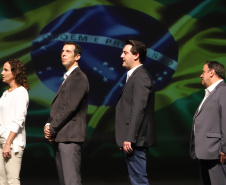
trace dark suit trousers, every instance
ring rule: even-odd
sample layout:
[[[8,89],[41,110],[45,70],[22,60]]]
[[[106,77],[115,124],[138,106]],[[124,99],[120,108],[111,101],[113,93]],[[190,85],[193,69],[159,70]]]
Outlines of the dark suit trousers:
[[[81,175],[80,171],[81,165],[81,144],[77,143],[57,143],[56,150],[56,154],[55,158],[59,180],[61,185],[81,185]]]
[[[203,185],[226,185],[226,164],[224,164],[224,165],[220,163],[219,159],[217,160],[200,160],[201,176],[203,183]]]

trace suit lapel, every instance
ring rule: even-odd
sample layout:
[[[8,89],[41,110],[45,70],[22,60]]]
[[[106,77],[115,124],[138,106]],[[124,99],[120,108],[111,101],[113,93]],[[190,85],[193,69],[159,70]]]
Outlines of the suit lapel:
[[[63,83],[61,83],[60,87],[59,87],[57,92],[54,98],[53,102],[54,102],[60,91],[63,85]]]
[[[203,108],[207,103],[212,96],[216,91],[216,89],[214,89],[205,100],[202,105],[199,111],[199,106],[201,105],[199,105],[195,115],[195,117],[199,115],[199,114],[202,110]],[[200,104],[201,104],[201,103],[200,102]]]
[[[71,77],[74,73],[76,73],[77,70],[79,70],[79,67],[78,67],[74,69],[71,73],[66,79],[63,83],[62,82],[52,102],[52,105],[58,96],[63,86],[64,83],[65,85],[66,81],[69,81]]]
[[[195,117],[199,115],[199,114],[202,110],[204,107],[208,102],[213,95],[217,90],[217,88],[224,84],[224,82],[220,82],[215,88],[209,95],[203,103],[200,109],[201,110],[198,110],[200,105],[199,105],[197,110],[195,114]]]
[[[120,98],[123,92],[127,85],[128,85],[129,81],[131,81],[131,80],[137,71],[139,71],[139,69],[140,69],[144,66],[141,66],[137,68],[131,75],[125,84],[120,94],[119,98]]]

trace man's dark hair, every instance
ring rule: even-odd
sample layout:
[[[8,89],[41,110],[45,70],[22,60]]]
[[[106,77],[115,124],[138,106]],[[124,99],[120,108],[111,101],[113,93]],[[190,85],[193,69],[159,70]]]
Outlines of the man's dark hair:
[[[70,41],[68,41],[63,44],[65,45],[74,45],[75,46],[74,55],[75,57],[78,53],[79,54],[81,55],[82,53],[82,49],[80,45],[76,44],[77,43]]]
[[[214,69],[215,71],[215,72],[219,78],[225,79],[225,69],[224,65],[216,61],[206,61],[206,65],[207,64],[209,69],[211,70]]]
[[[139,54],[139,58],[140,62],[141,63],[143,64],[146,58],[147,50],[145,44],[139,41],[133,40],[127,40],[126,43],[126,45],[132,45],[132,46],[131,50],[130,50],[133,55],[138,54]]]

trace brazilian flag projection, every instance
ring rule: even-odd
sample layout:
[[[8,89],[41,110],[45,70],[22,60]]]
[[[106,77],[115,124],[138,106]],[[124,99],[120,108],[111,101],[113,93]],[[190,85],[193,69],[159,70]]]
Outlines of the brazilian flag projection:
[[[129,39],[140,40],[146,44],[148,49],[147,58],[145,65],[154,78],[156,95],[156,121],[158,141],[158,145],[148,151],[153,158],[188,158],[190,132],[192,121],[192,117],[199,103],[202,99],[203,93],[199,77],[205,60],[216,60],[226,65],[225,55],[226,49],[226,25],[225,21],[226,15],[224,0],[194,0],[188,1],[184,0],[129,0],[112,1],[94,0],[55,1],[51,0],[41,1],[15,0],[1,2],[0,10],[0,55],[1,65],[10,58],[18,58],[26,65],[30,86],[30,102],[26,124],[27,142],[25,157],[34,158],[38,161],[44,158],[53,158],[53,151],[51,145],[44,139],[43,127],[48,117],[50,104],[61,82],[65,70],[61,64],[60,57],[62,46],[65,41],[74,41],[81,45],[83,49],[82,58],[79,64],[81,68],[88,76],[90,83],[90,91],[88,115],[88,139],[83,148],[83,157],[88,161],[98,161],[102,163],[121,160],[122,156],[115,143],[114,136],[114,110],[117,98],[125,82],[125,69],[122,68],[120,56],[125,40]],[[1,92],[8,87],[1,82]]]

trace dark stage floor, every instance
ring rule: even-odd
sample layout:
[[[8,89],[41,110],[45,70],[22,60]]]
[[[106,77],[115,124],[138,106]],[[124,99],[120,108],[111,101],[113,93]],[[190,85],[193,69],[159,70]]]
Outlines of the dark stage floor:
[[[155,175],[152,179],[149,179],[150,185],[200,185],[199,178],[198,174],[194,174],[195,170],[194,168],[194,171],[189,173],[189,172],[183,169],[181,169],[181,173],[182,171],[186,172],[186,175],[180,173],[172,167],[171,171],[168,171],[165,175],[163,174],[167,172],[165,170],[163,171],[156,170]],[[127,177],[126,173],[122,176],[116,173],[114,176],[103,174],[103,176],[99,175],[101,174],[96,174],[96,176],[90,175],[85,176],[87,177],[83,177],[83,185],[130,185],[130,183]],[[37,173],[37,176],[32,175],[28,176],[22,176],[21,179],[21,184],[24,185],[60,185],[58,181],[58,179],[57,175],[53,176],[48,176],[48,172],[45,177],[43,176],[39,176]]]
[[[152,181],[150,181],[150,185],[200,185],[199,181],[197,180],[157,180],[159,181],[154,180]],[[41,179],[37,180],[37,179],[35,180],[25,180],[20,183],[23,185],[60,185],[58,181],[54,179]],[[83,185],[129,185],[131,184],[127,181],[115,181],[111,182],[109,179],[109,181],[93,180],[93,182],[90,178],[88,181],[84,180],[83,183]]]
[[[189,157],[185,158],[180,158],[176,157],[172,158],[156,158],[152,157],[148,158],[147,169],[150,185],[199,185],[199,171],[197,161],[191,160]],[[82,175],[83,185],[130,185],[127,175],[127,169],[124,162],[124,158],[119,158],[116,160],[110,160],[104,157],[98,160],[92,160],[86,159],[82,161]],[[41,158],[37,158],[37,160],[31,159],[27,156],[25,156],[23,161],[21,173],[21,185],[59,185],[55,164],[54,158],[49,158],[45,157]]]

